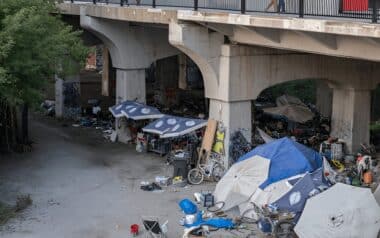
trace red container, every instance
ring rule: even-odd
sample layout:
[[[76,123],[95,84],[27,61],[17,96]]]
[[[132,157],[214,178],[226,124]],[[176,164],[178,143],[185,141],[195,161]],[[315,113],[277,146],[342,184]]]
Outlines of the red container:
[[[137,224],[133,224],[132,226],[131,224],[130,231],[133,236],[137,236],[139,232],[139,226]]]
[[[368,0],[343,0],[343,11],[361,12],[366,11],[367,11],[369,7],[368,4]]]

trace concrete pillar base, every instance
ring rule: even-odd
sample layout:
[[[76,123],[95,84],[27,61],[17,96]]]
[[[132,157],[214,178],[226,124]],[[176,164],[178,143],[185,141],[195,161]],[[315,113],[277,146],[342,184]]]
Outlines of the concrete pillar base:
[[[251,143],[252,118],[251,120],[251,101],[226,102],[215,99],[210,99],[210,107],[209,118],[222,122],[225,129],[225,139],[224,143],[225,153],[225,157],[224,166],[228,169],[230,162],[229,150],[230,144],[230,139],[232,134],[239,129],[243,129],[242,132],[245,137]]]
[[[145,103],[146,99],[146,94],[145,73],[145,69],[116,69],[116,97],[117,103],[126,100],[137,100],[138,102]]]
[[[125,100],[137,100],[138,102],[145,103],[146,101],[146,94],[145,73],[145,69],[133,69],[129,70],[121,69],[116,69],[116,103],[119,103]],[[123,143],[127,143],[130,139],[130,133],[127,127],[126,120],[120,119],[116,119],[116,123],[115,125],[118,136],[118,141]]]
[[[349,153],[356,153],[359,148],[361,143],[369,143],[370,137],[369,127],[370,123],[371,90],[340,89],[335,88],[333,91],[333,101],[332,124],[332,131],[331,135],[345,141],[348,154]]]

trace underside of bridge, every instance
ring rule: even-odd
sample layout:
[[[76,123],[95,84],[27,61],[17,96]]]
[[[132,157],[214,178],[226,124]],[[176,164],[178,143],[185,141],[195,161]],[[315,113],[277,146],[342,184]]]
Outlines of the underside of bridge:
[[[345,141],[350,153],[359,149],[360,143],[369,143],[369,135],[371,92],[380,83],[380,30],[364,31],[365,27],[358,28],[356,23],[352,23],[356,30],[349,31],[347,25],[339,24],[326,26],[326,22],[306,21],[296,24],[287,18],[283,19],[262,17],[252,22],[252,16],[233,16],[216,18],[208,14],[189,11],[173,13],[175,11],[147,10],[142,8],[130,9],[117,7],[84,5],[77,8],[68,4],[60,6],[67,13],[80,15],[80,26],[97,36],[109,50],[113,65],[116,69],[116,102],[128,99],[137,99],[144,103],[146,99],[145,70],[156,60],[185,53],[198,66],[204,79],[205,95],[210,101],[210,112],[209,117],[221,121],[226,129],[225,143],[229,144],[231,133],[240,128],[246,128],[245,133],[246,139],[250,141],[252,124],[251,111],[251,103],[265,89],[274,85],[295,80],[310,79],[318,79],[317,104],[324,114],[332,114],[332,135]],[[227,156],[229,146],[225,146]]]

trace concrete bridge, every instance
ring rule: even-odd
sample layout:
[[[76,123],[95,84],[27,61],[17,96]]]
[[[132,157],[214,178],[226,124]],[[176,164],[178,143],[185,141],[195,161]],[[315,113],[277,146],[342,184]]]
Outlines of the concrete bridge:
[[[369,143],[369,133],[371,90],[375,89],[380,82],[380,25],[371,23],[372,16],[364,17],[360,20],[348,18],[330,18],[317,16],[293,14],[270,14],[235,11],[225,11],[235,6],[230,6],[224,10],[198,10],[182,8],[151,6],[121,6],[117,4],[87,3],[76,1],[74,3],[66,2],[58,5],[63,14],[80,16],[80,26],[100,38],[110,51],[113,66],[117,69],[116,83],[118,100],[132,99],[137,98],[141,101],[145,101],[145,70],[155,60],[183,53],[190,57],[198,66],[204,79],[205,96],[210,99],[210,117],[222,121],[227,129],[226,142],[229,142],[229,134],[238,128],[252,128],[251,103],[264,89],[277,84],[294,80],[313,79],[326,83],[332,90],[332,97],[324,90],[319,90],[318,103],[323,110],[332,112],[332,135],[344,139],[350,152],[359,148],[360,143]],[[250,139],[250,129],[245,136]],[[190,1],[178,1],[184,3]]]

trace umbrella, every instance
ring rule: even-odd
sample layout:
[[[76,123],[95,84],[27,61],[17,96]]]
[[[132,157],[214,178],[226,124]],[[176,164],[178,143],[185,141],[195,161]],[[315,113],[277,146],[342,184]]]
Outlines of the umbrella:
[[[215,197],[217,202],[221,201],[225,203],[223,209],[228,210],[237,206],[249,200],[249,199],[259,186],[261,184],[266,180],[268,174],[269,168],[270,160],[259,156],[255,156],[250,159],[234,164],[227,172],[218,183],[214,192]]]
[[[157,108],[149,106],[146,105],[138,102],[128,100],[109,108],[111,112],[116,118],[124,116],[131,119],[136,120],[153,119],[160,118],[164,116]]]
[[[289,191],[282,197],[278,200],[272,203],[278,210],[291,212],[298,213],[302,212],[307,199],[312,196],[316,195],[320,192],[315,184],[314,184],[312,176],[308,172],[306,175],[297,181],[290,191]]]
[[[204,120],[188,118],[165,115],[165,116],[149,124],[142,129],[143,131],[160,135],[161,138],[165,138],[181,136],[206,126],[208,122]]]
[[[267,179],[259,186],[262,189],[275,182],[308,172],[312,172],[321,167],[322,165],[322,160],[319,154],[315,151],[288,138],[285,137],[257,147],[240,158],[238,163],[245,160],[249,159],[254,156],[257,155],[267,159],[270,161],[270,169],[267,175]]]
[[[370,189],[351,186],[341,183],[337,183],[329,189],[311,198],[307,201],[303,212],[294,230],[300,238],[315,238],[324,237],[335,238],[358,237],[373,238],[377,237],[380,227],[380,209]]]
[[[126,101],[122,102],[109,108],[109,110],[115,118],[119,118],[124,116],[122,112],[122,110],[125,106],[129,105],[130,101]]]
[[[286,105],[276,107],[268,108],[263,109],[265,113],[271,114],[274,115],[278,115],[286,117],[288,120],[300,123],[304,123],[314,118],[314,113],[308,108],[304,106],[292,104],[288,104]]]

